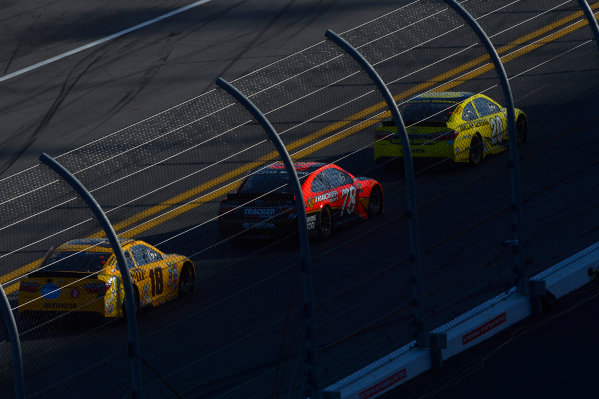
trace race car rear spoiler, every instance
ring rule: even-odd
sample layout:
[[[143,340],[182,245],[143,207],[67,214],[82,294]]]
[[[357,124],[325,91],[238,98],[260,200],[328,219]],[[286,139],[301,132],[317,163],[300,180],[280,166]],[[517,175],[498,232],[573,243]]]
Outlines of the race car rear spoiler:
[[[39,270],[29,274],[28,277],[37,278],[69,278],[92,279],[96,279],[99,272],[88,272],[66,271],[51,271]]]
[[[242,203],[248,203],[248,206],[275,205],[287,204],[291,204],[291,205],[295,203],[295,196],[291,193],[276,193],[263,194],[251,193],[229,193],[227,196],[227,201]]]
[[[406,127],[414,126],[429,127],[447,127],[447,123],[439,121],[432,121],[422,120],[420,121],[403,121]],[[391,119],[382,121],[382,127],[395,127],[396,125],[394,119]]]

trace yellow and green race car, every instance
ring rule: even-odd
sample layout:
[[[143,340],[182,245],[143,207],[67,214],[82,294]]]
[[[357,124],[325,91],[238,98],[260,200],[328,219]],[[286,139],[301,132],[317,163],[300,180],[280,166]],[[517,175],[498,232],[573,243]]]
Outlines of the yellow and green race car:
[[[487,155],[500,153],[508,148],[508,142],[506,109],[490,98],[484,95],[464,92],[431,92],[414,97],[401,106],[400,112],[405,123],[412,152],[413,158],[448,159],[457,163],[468,163],[478,165]],[[403,157],[401,141],[393,120],[386,120],[376,129],[374,147],[374,156],[376,163],[387,158]],[[527,142],[528,128],[527,117],[521,109],[515,109],[518,143]]]
[[[110,245],[106,239],[78,239],[67,242],[50,251],[40,265],[38,269],[20,281],[18,296],[18,312],[24,318],[42,314],[51,315],[68,313],[98,315],[107,318],[123,317],[124,311],[124,289],[116,258]],[[193,289],[195,278],[194,264],[185,256],[173,254],[165,254],[151,245],[139,240],[120,239],[134,287],[134,294],[137,307],[157,306],[180,296]]]

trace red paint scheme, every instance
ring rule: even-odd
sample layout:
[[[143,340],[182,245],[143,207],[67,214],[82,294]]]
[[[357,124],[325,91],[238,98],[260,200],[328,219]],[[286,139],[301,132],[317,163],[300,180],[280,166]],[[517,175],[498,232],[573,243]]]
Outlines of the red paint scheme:
[[[355,219],[365,219],[383,213],[383,191],[381,186],[376,180],[368,178],[357,178],[337,165],[312,162],[295,162],[294,166],[301,182],[309,230],[317,237],[324,238],[330,234],[336,225]],[[265,168],[246,178],[235,193],[229,194],[225,200],[221,201],[219,212],[219,230],[223,239],[241,233],[261,235],[274,235],[286,231],[294,231],[297,227],[297,216],[294,206],[295,202],[294,197],[287,185],[288,177],[283,163],[276,163]]]

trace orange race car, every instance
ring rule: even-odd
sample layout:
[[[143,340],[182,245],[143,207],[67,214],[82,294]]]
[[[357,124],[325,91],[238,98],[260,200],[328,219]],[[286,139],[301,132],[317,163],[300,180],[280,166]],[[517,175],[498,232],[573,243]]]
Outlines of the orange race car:
[[[313,162],[296,162],[294,166],[300,180],[306,209],[308,229],[314,238],[327,238],[338,224],[357,219],[365,219],[383,213],[383,191],[380,183],[370,178],[355,177],[337,165]],[[226,238],[240,234],[244,236],[272,236],[297,230],[297,214],[295,210],[295,198],[288,186],[289,176],[282,163],[276,163],[260,170],[246,178],[235,193],[231,193],[220,203],[219,216],[219,231],[222,238]]]
[[[124,290],[120,272],[118,271],[116,258],[110,245],[106,239],[78,239],[67,242],[50,251],[38,269],[20,281],[18,296],[18,312],[23,317],[44,313],[48,315],[70,313],[97,315],[108,318],[121,317],[124,313]],[[180,296],[193,289],[195,278],[195,269],[191,260],[181,255],[163,253],[151,245],[139,240],[120,239],[134,287],[134,293],[137,307],[150,306],[157,306]]]

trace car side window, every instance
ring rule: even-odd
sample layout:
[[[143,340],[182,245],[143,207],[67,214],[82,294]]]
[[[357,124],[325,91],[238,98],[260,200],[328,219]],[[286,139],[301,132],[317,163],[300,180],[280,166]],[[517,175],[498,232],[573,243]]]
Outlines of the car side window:
[[[353,179],[346,173],[339,170],[336,170],[337,175],[338,173],[340,183],[342,183],[339,185],[346,185],[351,184],[353,183]]]
[[[501,112],[501,108],[496,104],[492,102],[487,100],[488,106],[491,114],[493,114]]]
[[[141,244],[139,244],[132,247],[131,250],[134,259],[138,266],[140,266],[158,261],[162,259],[162,257],[159,253],[148,247]]]
[[[136,245],[131,248],[131,252],[138,266],[141,266],[150,263],[146,258],[144,248],[145,250],[145,246],[141,245]]]
[[[144,255],[146,259],[147,259],[149,263],[158,262],[156,261],[162,260],[162,255],[157,252],[151,248],[147,247],[144,246]]]
[[[323,173],[324,177],[331,185],[334,188],[342,186],[353,183],[353,179],[347,174],[335,168],[324,169]]]
[[[500,112],[500,108],[495,104],[487,99],[483,98],[477,98],[473,100],[475,105],[476,109],[481,117],[491,115]]]
[[[127,264],[128,269],[131,269],[136,267],[131,254],[129,250],[125,250],[124,253]]]
[[[473,104],[472,106],[472,102],[469,102],[464,108],[462,112],[462,119],[465,121],[470,121],[478,118],[478,117],[475,110]]]
[[[310,189],[312,192],[316,193],[324,191],[329,189],[329,186],[325,180],[323,174],[323,172],[320,172],[320,173],[316,175],[312,182]]]

